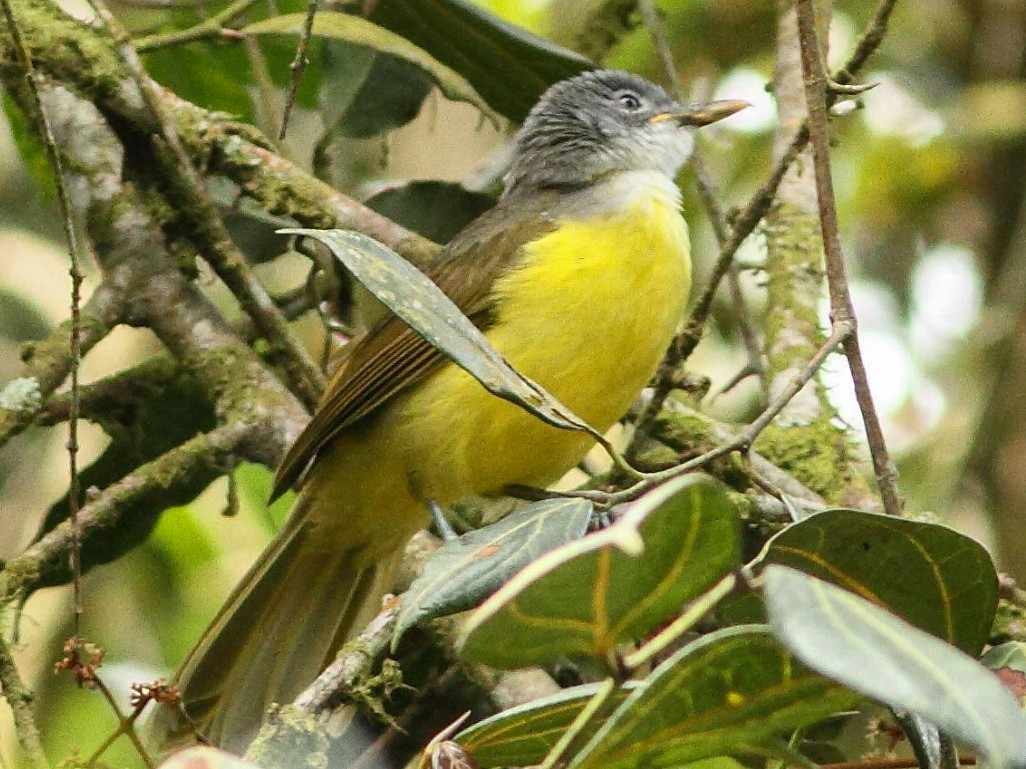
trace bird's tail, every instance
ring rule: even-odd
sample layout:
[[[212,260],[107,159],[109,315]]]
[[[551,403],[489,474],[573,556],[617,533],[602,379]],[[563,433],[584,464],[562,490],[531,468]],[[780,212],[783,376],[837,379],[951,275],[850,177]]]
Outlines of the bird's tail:
[[[302,495],[288,522],[237,587],[183,663],[177,677],[185,715],[168,707],[159,708],[151,725],[155,745],[167,749],[201,737],[211,744],[241,752],[257,733],[264,711],[272,703],[290,703],[329,663],[343,643],[379,612],[381,599],[390,587],[401,555],[401,542],[391,556],[368,558],[350,548],[328,548],[318,535],[316,517],[307,514]]]

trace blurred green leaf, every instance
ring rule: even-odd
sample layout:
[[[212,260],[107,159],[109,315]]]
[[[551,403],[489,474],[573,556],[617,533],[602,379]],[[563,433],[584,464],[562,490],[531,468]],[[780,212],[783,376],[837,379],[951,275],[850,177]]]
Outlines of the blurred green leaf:
[[[461,653],[469,659],[505,669],[547,662],[568,654],[602,658],[621,643],[640,638],[708,588],[739,562],[740,550],[737,514],[720,484],[702,475],[688,475],[670,482],[641,498],[613,525],[545,555],[519,573],[470,617],[460,641]]]
[[[940,730],[980,752],[994,769],[1026,766],[1026,722],[1019,704],[990,671],[956,648],[916,628],[873,603],[833,585],[784,566],[770,565],[763,571],[765,601],[773,633],[806,665],[887,705],[915,713],[939,726]]]
[[[247,86],[253,82],[249,62],[241,46],[215,46],[201,42],[154,50],[144,55],[146,70],[153,78],[183,98],[207,108],[232,115],[247,122],[254,121],[254,105]]]
[[[8,287],[0,285],[0,306],[3,310],[0,314],[0,338],[21,342],[33,339],[41,339],[49,332],[51,326],[47,318],[40,310],[38,306],[18,292]]]
[[[446,243],[467,224],[494,205],[494,199],[486,194],[467,190],[459,184],[439,181],[415,181],[407,184],[382,191],[365,201],[365,205],[407,228],[437,243]]]
[[[990,556],[980,543],[945,526],[851,510],[838,509],[821,512],[791,526],[772,538],[764,551],[763,563],[789,566],[842,587],[887,608],[913,624],[975,655],[987,639],[997,604],[997,576]]]
[[[765,626],[740,626],[711,633],[682,648],[653,671],[618,708],[570,764],[571,769],[671,769],[699,759],[744,753],[795,728],[815,723],[857,703],[858,695],[798,664],[774,639]]]
[[[321,83],[318,100],[327,133],[356,138],[364,138],[383,133],[406,124],[416,117],[432,86],[432,81],[419,66],[394,56],[384,55],[366,47],[327,40],[324,49]]]
[[[520,123],[546,88],[553,83],[595,67],[588,59],[510,24],[465,0],[377,0],[369,16],[370,20],[404,37],[464,76],[496,111]]]
[[[55,192],[52,169],[45,149],[31,126],[6,89],[0,95],[2,101],[3,111],[11,130],[16,149],[30,177],[48,197],[53,197]]]
[[[472,608],[497,589],[512,575],[544,553],[583,536],[593,511],[591,503],[580,499],[553,499],[535,503],[490,526],[470,532],[436,550],[427,561],[421,574],[405,593],[397,617],[393,643],[393,650],[404,632],[418,622]]]
[[[313,32],[315,36],[369,48],[383,54],[387,54],[412,64],[428,74],[447,98],[472,104],[493,122],[497,122],[495,113],[462,76],[408,40],[360,17],[349,14],[326,11],[320,11],[314,19]],[[248,25],[242,29],[243,34],[254,35],[283,34],[296,35],[301,34],[306,14],[297,13],[273,17]]]
[[[454,738],[470,753],[481,767],[529,766],[540,763],[562,734],[601,687],[601,684],[586,684],[565,690],[504,711],[468,727]],[[604,715],[616,707],[639,686],[639,682],[630,681],[611,695],[604,708],[589,725],[591,735],[601,725]]]

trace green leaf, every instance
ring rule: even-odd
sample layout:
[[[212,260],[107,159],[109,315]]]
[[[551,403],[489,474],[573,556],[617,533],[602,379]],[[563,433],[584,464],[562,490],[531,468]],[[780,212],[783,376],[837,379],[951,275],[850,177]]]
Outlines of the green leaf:
[[[517,405],[555,427],[585,432],[600,438],[594,430],[540,386],[515,371],[490,344],[484,335],[436,285],[414,266],[387,247],[360,233],[342,230],[281,229],[279,233],[308,236],[323,242],[353,275],[379,300],[437,349],[474,377],[490,392]]]
[[[705,476],[688,475],[669,482],[637,501],[621,519],[608,528],[546,554],[519,573],[470,617],[459,642],[463,656],[497,667],[512,668],[552,661],[564,655],[584,655],[602,658],[621,643],[640,638],[708,588],[739,562],[740,550],[737,516],[721,485]]]
[[[433,84],[420,67],[402,59],[380,53],[365,47],[327,40],[322,59],[320,88],[318,100],[327,133],[354,138],[368,138],[405,125],[416,117]]]
[[[498,122],[495,114],[486,102],[462,76],[408,40],[386,29],[355,15],[320,10],[314,19],[313,32],[315,36],[369,48],[378,52],[387,54],[415,65],[428,74],[447,98],[472,104],[494,123]],[[275,34],[302,34],[306,13],[296,13],[273,17],[248,25],[241,30],[244,34],[254,35]]]
[[[404,37],[464,76],[494,109],[516,122],[521,122],[546,88],[553,83],[595,67],[588,59],[508,23],[465,0],[377,0],[369,16],[372,21]]]
[[[470,191],[455,183],[428,180],[411,182],[407,184],[382,191],[365,201],[365,205],[403,226],[437,243],[446,243],[467,224],[494,205],[494,198],[483,193]]]
[[[397,617],[393,648],[406,630],[418,622],[472,608],[497,589],[512,575],[544,553],[583,536],[593,512],[590,502],[579,499],[555,499],[538,502],[514,513],[493,525],[470,532],[444,545],[432,554],[425,564],[423,571],[404,595]]]
[[[599,691],[601,684],[587,684],[566,689],[562,691],[501,712],[469,727],[453,738],[470,752],[480,767],[529,766],[540,763],[592,697]],[[613,693],[606,705],[605,714],[621,703],[640,683],[630,681]],[[588,737],[601,725],[603,716],[601,712],[585,733]]]
[[[774,634],[808,666],[890,706],[916,713],[988,758],[992,769],[1026,766],[1026,721],[1018,703],[992,672],[958,649],[918,629],[866,599],[789,568],[772,564],[764,570],[766,606]]]
[[[785,529],[768,542],[763,558],[764,563],[788,566],[840,586],[888,609],[914,624],[972,654],[978,654],[987,638],[997,605],[997,576],[990,556],[978,542],[945,526],[851,510],[836,509],[816,514]]]
[[[858,695],[799,665],[774,639],[765,626],[740,626],[711,633],[682,648],[652,672],[622,704],[570,764],[571,769],[621,769],[673,767],[706,758],[750,752],[752,748],[778,738],[784,732],[816,722],[854,705]]]

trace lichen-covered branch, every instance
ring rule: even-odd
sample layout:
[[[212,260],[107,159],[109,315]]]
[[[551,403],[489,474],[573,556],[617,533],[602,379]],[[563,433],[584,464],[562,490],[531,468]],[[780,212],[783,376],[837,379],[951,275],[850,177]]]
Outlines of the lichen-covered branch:
[[[49,764],[44,751],[41,738],[34,715],[32,692],[25,686],[5,640],[0,633],[0,688],[12,711],[16,731],[19,742],[34,769],[48,769]]]
[[[71,342],[72,324],[70,320],[57,327],[46,339],[27,344],[23,350],[24,369],[18,378],[0,388],[0,445],[4,444],[31,424],[43,408],[49,395],[65,381],[72,368]],[[80,349],[85,353],[107,335],[121,320],[124,303],[123,294],[111,284],[103,283],[94,292],[80,313]]]
[[[199,491],[224,472],[229,459],[243,451],[250,433],[248,424],[238,423],[220,427],[206,434],[198,436],[172,451],[137,469],[86,503],[80,510],[79,523],[83,547],[88,547],[91,540],[108,536],[119,528],[136,510],[159,509],[171,490],[180,491],[184,489]],[[73,543],[73,533],[70,521],[64,521],[23,552],[8,561],[0,573],[0,607],[27,596],[36,587],[67,568],[67,556]]]

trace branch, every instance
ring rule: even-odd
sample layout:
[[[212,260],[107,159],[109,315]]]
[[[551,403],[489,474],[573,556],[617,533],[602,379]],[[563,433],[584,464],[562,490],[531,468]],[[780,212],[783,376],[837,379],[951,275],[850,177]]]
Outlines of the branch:
[[[259,0],[237,0],[195,26],[164,35],[150,35],[133,41],[136,51],[145,52],[215,37],[235,37],[239,34],[236,30],[226,29],[226,25],[230,24],[242,15]]]
[[[14,718],[15,730],[19,743],[35,769],[49,769],[49,764],[44,751],[38,727],[35,720],[33,704],[33,695],[23,682],[4,638],[0,634],[0,688],[11,709]]]
[[[852,331],[844,341],[844,347],[864,423],[873,464],[885,511],[891,515],[900,515],[902,503],[897,488],[897,471],[889,456],[879,419],[874,407],[864,363],[861,357],[854,310],[848,287],[844,255],[840,240],[830,166],[827,94],[827,81],[820,55],[812,0],[797,0],[796,4],[806,96],[810,137],[813,153],[817,197],[819,202],[820,225],[825,251],[827,276],[831,308],[831,319],[835,326],[848,325]]]
[[[105,6],[102,0],[90,0],[114,39],[123,60],[171,152],[171,158],[167,159],[167,176],[182,199],[178,201],[192,221],[192,228],[204,258],[229,288],[269,342],[297,394],[311,409],[315,406],[324,387],[324,377],[311,358],[290,333],[286,322],[260,282],[256,278],[245,257],[234,244],[218,211],[208,196],[201,180],[179,137],[176,125],[164,99],[164,90],[145,73],[137,52],[130,42],[126,31]]]
[[[21,376],[0,391],[0,446],[29,426],[43,409],[50,394],[64,382],[72,368],[71,339],[75,323],[69,319],[56,328],[48,338],[26,345],[23,354],[25,363]],[[83,355],[107,335],[121,321],[126,299],[119,289],[104,281],[81,309],[79,326],[80,330],[79,349]],[[27,397],[15,398],[18,390],[22,391]]]
[[[79,525],[83,547],[112,534],[133,513],[145,508],[161,509],[166,501],[169,489],[191,488],[199,491],[224,472],[229,460],[244,450],[252,428],[242,422],[216,428],[210,432],[196,437],[175,449],[140,467],[87,502],[80,511]],[[74,539],[74,533],[70,521],[64,521],[19,555],[9,560],[0,573],[0,606],[4,606],[29,594],[40,584],[65,567]]]

